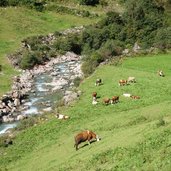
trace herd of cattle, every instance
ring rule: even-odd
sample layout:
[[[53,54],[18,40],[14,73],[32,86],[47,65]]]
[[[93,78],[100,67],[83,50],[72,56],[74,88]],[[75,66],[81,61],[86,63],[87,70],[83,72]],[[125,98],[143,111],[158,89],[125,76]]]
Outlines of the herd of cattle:
[[[99,141],[100,139],[98,135],[97,135],[93,132],[89,130],[86,130],[79,133],[74,137],[75,141],[74,147],[75,147],[77,151],[80,148],[77,146],[83,142],[88,141],[89,146],[91,142],[95,141]],[[110,98],[104,98],[103,100],[103,104],[105,105],[114,104],[119,102],[119,96],[113,96]],[[128,79],[126,80],[122,80],[124,79],[118,81],[119,86],[124,86],[128,85],[132,83],[136,83],[136,81],[135,77],[128,77]],[[95,105],[98,103],[97,98],[97,92],[93,92],[92,95],[92,100],[93,98],[92,104]],[[132,98],[133,99],[140,99],[140,96],[134,95],[132,95],[128,93],[124,93],[123,96]],[[69,116],[61,114],[57,114],[56,117],[61,120],[65,120],[70,118]],[[103,84],[102,80],[103,79],[99,78],[95,81],[95,86],[99,86]],[[163,77],[164,77],[164,73],[161,70],[156,73],[160,76]]]
[[[83,142],[88,141],[88,143],[89,145],[92,140],[97,141],[101,140],[100,139],[98,135],[97,135],[93,132],[89,130],[86,130],[80,133],[75,136],[75,146],[77,151],[78,149],[78,145]],[[110,104],[114,104],[119,102],[119,96],[114,96],[111,98],[104,98],[103,100],[103,104],[107,105]],[[128,77],[128,79],[126,80],[119,80],[118,84],[120,85],[118,86],[125,86],[131,83],[136,83],[136,81],[135,77]],[[93,98],[92,104],[95,105],[98,103],[97,100],[97,92],[93,92],[92,95],[92,100]],[[140,96],[132,95],[128,93],[124,93],[123,96],[132,98],[133,99],[140,99]],[[103,84],[102,79],[100,78],[98,78],[95,83],[95,86],[99,86]],[[165,76],[162,70],[161,70],[157,72],[158,75],[162,77],[164,77]]]
[[[103,104],[107,105],[112,104],[118,103],[119,101],[119,96],[113,96],[110,98],[104,98],[103,100]],[[128,79],[126,80],[123,79],[118,81],[119,86],[123,86],[128,85],[131,83],[136,83],[136,81],[135,77],[128,77]],[[92,104],[95,105],[98,103],[97,100],[97,92],[93,92],[92,95]],[[133,95],[129,94],[123,94],[123,96],[127,97],[131,97],[133,99],[140,99],[140,97],[138,96]],[[98,78],[95,83],[95,86],[99,86],[103,84],[102,81],[102,79],[100,78]]]

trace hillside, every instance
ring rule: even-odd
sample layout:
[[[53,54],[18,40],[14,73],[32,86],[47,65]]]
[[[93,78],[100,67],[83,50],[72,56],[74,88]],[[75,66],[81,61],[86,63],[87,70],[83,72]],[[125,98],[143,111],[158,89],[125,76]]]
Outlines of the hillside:
[[[99,4],[94,6],[80,5],[77,0],[46,0],[47,3],[39,13],[39,6],[36,10],[36,0],[29,1],[27,0],[20,1],[16,0],[5,0],[0,2],[16,3],[12,8],[9,4],[0,9],[0,68],[2,64],[2,72],[0,72],[0,97],[10,89],[13,76],[21,72],[13,68],[6,56],[12,52],[18,60],[18,65],[23,69],[27,69],[42,64],[53,57],[70,51],[82,56],[82,70],[85,76],[77,89],[75,86],[73,91],[81,90],[82,93],[78,101],[73,102],[68,106],[63,106],[62,100],[58,102],[51,112],[36,116],[30,117],[20,122],[18,126],[12,134],[12,138],[13,144],[5,148],[4,141],[5,137],[0,136],[0,170],[19,171],[49,171],[88,171],[86,170],[95,171],[113,170],[120,171],[137,171],[141,170],[148,171],[171,171],[171,88],[170,84],[171,80],[171,54],[169,50],[171,47],[170,31],[171,27],[170,13],[171,5],[169,0],[100,0],[100,2],[107,2],[107,6]],[[80,145],[80,149],[77,152],[74,147],[74,136],[82,130],[92,130],[101,137],[101,141],[97,142],[93,142],[90,146],[85,142]],[[57,32],[80,25],[88,26],[82,32],[76,33],[62,34]],[[117,82],[121,79],[126,79],[130,76],[136,77],[137,82],[129,85],[120,87]],[[113,96],[120,96],[120,102],[112,105],[103,105],[103,98],[110,98]],[[48,42],[45,44],[40,35],[46,35],[55,31],[56,39],[52,44]],[[70,116],[69,120],[57,120],[54,114],[58,112]],[[24,39],[30,48],[24,48],[20,49],[21,56],[14,52],[21,47],[21,41]],[[98,105],[92,105],[92,92],[97,92],[98,100]],[[129,97],[123,97],[124,92],[139,96],[141,98],[136,100]],[[100,77],[104,83],[100,86],[95,86],[95,80]],[[165,77],[160,77],[156,74],[159,69],[164,71]],[[0,119],[2,118],[4,106],[1,104],[0,113]],[[77,77],[77,84],[83,78]],[[139,46],[138,50],[134,50],[135,45]],[[125,57],[123,54],[126,49]]]
[[[171,78],[170,71],[170,65],[171,61],[170,54],[166,55],[148,56],[143,57],[127,58],[118,66],[110,65],[100,66],[95,73],[84,81],[79,88],[82,92],[80,100],[67,108],[60,108],[60,112],[71,116],[71,120],[62,121],[58,121],[53,117],[44,123],[30,128],[18,135],[14,140],[14,144],[7,148],[1,148],[1,154],[3,154],[0,160],[2,168],[12,170],[62,170],[152,170],[158,170],[167,171],[171,169],[171,138],[170,134],[171,124],[171,117],[170,113],[171,107],[171,93],[170,84]],[[89,129],[95,131],[102,138],[100,142],[93,143],[89,146],[85,146],[76,152],[74,146],[74,135],[84,129]],[[102,98],[114,96],[112,95],[120,95],[120,101],[118,104],[106,106],[102,104]],[[118,80],[126,78],[129,76],[135,76],[138,82],[128,86],[118,87]],[[99,102],[95,107],[91,103],[91,95],[93,91],[97,91],[99,98]],[[124,93],[130,93],[142,97],[138,100],[135,100],[121,96]],[[94,86],[94,82],[98,77],[102,78],[104,84],[97,87]],[[157,76],[156,71],[161,68],[167,76],[163,77]]]
[[[29,36],[36,35],[43,35],[57,31],[65,30],[74,26],[87,25],[97,20],[97,18],[94,19],[78,17],[73,15],[65,14],[59,14],[55,12],[51,11],[53,12],[48,11],[41,13],[34,10],[28,9],[21,7],[9,7],[5,8],[0,8],[0,19],[1,17],[0,24],[0,63],[2,66],[3,74],[0,74],[0,96],[4,93],[8,91],[10,88],[11,81],[11,77],[18,73],[11,66],[9,62],[6,57],[6,54],[12,53],[20,47],[20,41]],[[5,76],[8,75],[8,78]]]

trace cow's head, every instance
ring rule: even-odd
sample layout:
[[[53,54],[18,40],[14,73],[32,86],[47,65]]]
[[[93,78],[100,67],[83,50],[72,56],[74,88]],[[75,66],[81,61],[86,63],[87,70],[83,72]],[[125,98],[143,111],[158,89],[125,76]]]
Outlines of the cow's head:
[[[99,141],[100,141],[101,138],[97,135],[96,136],[96,140]]]

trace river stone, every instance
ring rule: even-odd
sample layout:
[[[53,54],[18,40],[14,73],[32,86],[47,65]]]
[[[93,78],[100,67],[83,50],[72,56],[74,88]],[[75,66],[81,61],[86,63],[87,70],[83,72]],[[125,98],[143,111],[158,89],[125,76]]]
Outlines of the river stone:
[[[43,111],[48,112],[52,110],[52,108],[50,107],[43,109]]]

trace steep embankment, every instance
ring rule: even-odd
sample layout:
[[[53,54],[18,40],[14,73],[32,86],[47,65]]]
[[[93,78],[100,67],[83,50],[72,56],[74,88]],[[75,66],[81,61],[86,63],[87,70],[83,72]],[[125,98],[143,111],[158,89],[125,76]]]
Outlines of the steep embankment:
[[[11,66],[5,55],[10,53],[19,48],[21,40],[22,40],[26,37],[33,35],[37,35],[46,34],[57,31],[62,30],[64,30],[73,26],[75,26],[86,25],[96,21],[98,19],[93,19],[78,17],[79,16],[70,15],[64,14],[66,15],[59,14],[55,12],[47,12],[47,11],[42,13],[31,10],[24,8],[15,7],[17,8],[11,7],[13,8],[7,7],[9,8],[0,8],[0,19],[1,17],[0,24],[0,65],[2,65],[2,70],[3,74],[0,73],[0,96],[5,92],[7,92],[10,88],[11,81],[11,77],[18,73]]]
[[[171,138],[170,134],[171,124],[171,117],[170,113],[171,107],[171,90],[170,85],[171,79],[170,64],[171,60],[170,55],[163,55],[131,58],[124,60],[122,65],[116,66],[100,66],[96,72],[82,83],[80,87],[82,94],[79,101],[67,108],[60,109],[61,112],[70,116],[71,120],[61,121],[57,121],[55,117],[43,124],[28,129],[15,138],[13,145],[5,149],[1,148],[1,158],[2,168],[6,168],[10,170],[83,170],[171,170]],[[75,134],[84,129],[89,129],[94,131],[100,135],[102,139],[100,142],[93,143],[89,146],[85,146],[78,151],[75,151],[73,138]],[[120,101],[118,104],[105,106],[101,103],[104,97],[111,97],[114,95],[120,95]],[[125,79],[129,76],[135,76],[138,82],[128,86],[118,87],[118,79]],[[95,106],[91,105],[92,99],[91,95],[93,91],[96,91],[99,97],[98,99],[99,103]],[[138,100],[135,100],[121,96],[124,93],[129,93],[142,97]],[[102,86],[94,87],[95,79],[101,77],[104,83]],[[156,73],[157,69],[162,69],[166,75],[165,77],[159,77]]]

